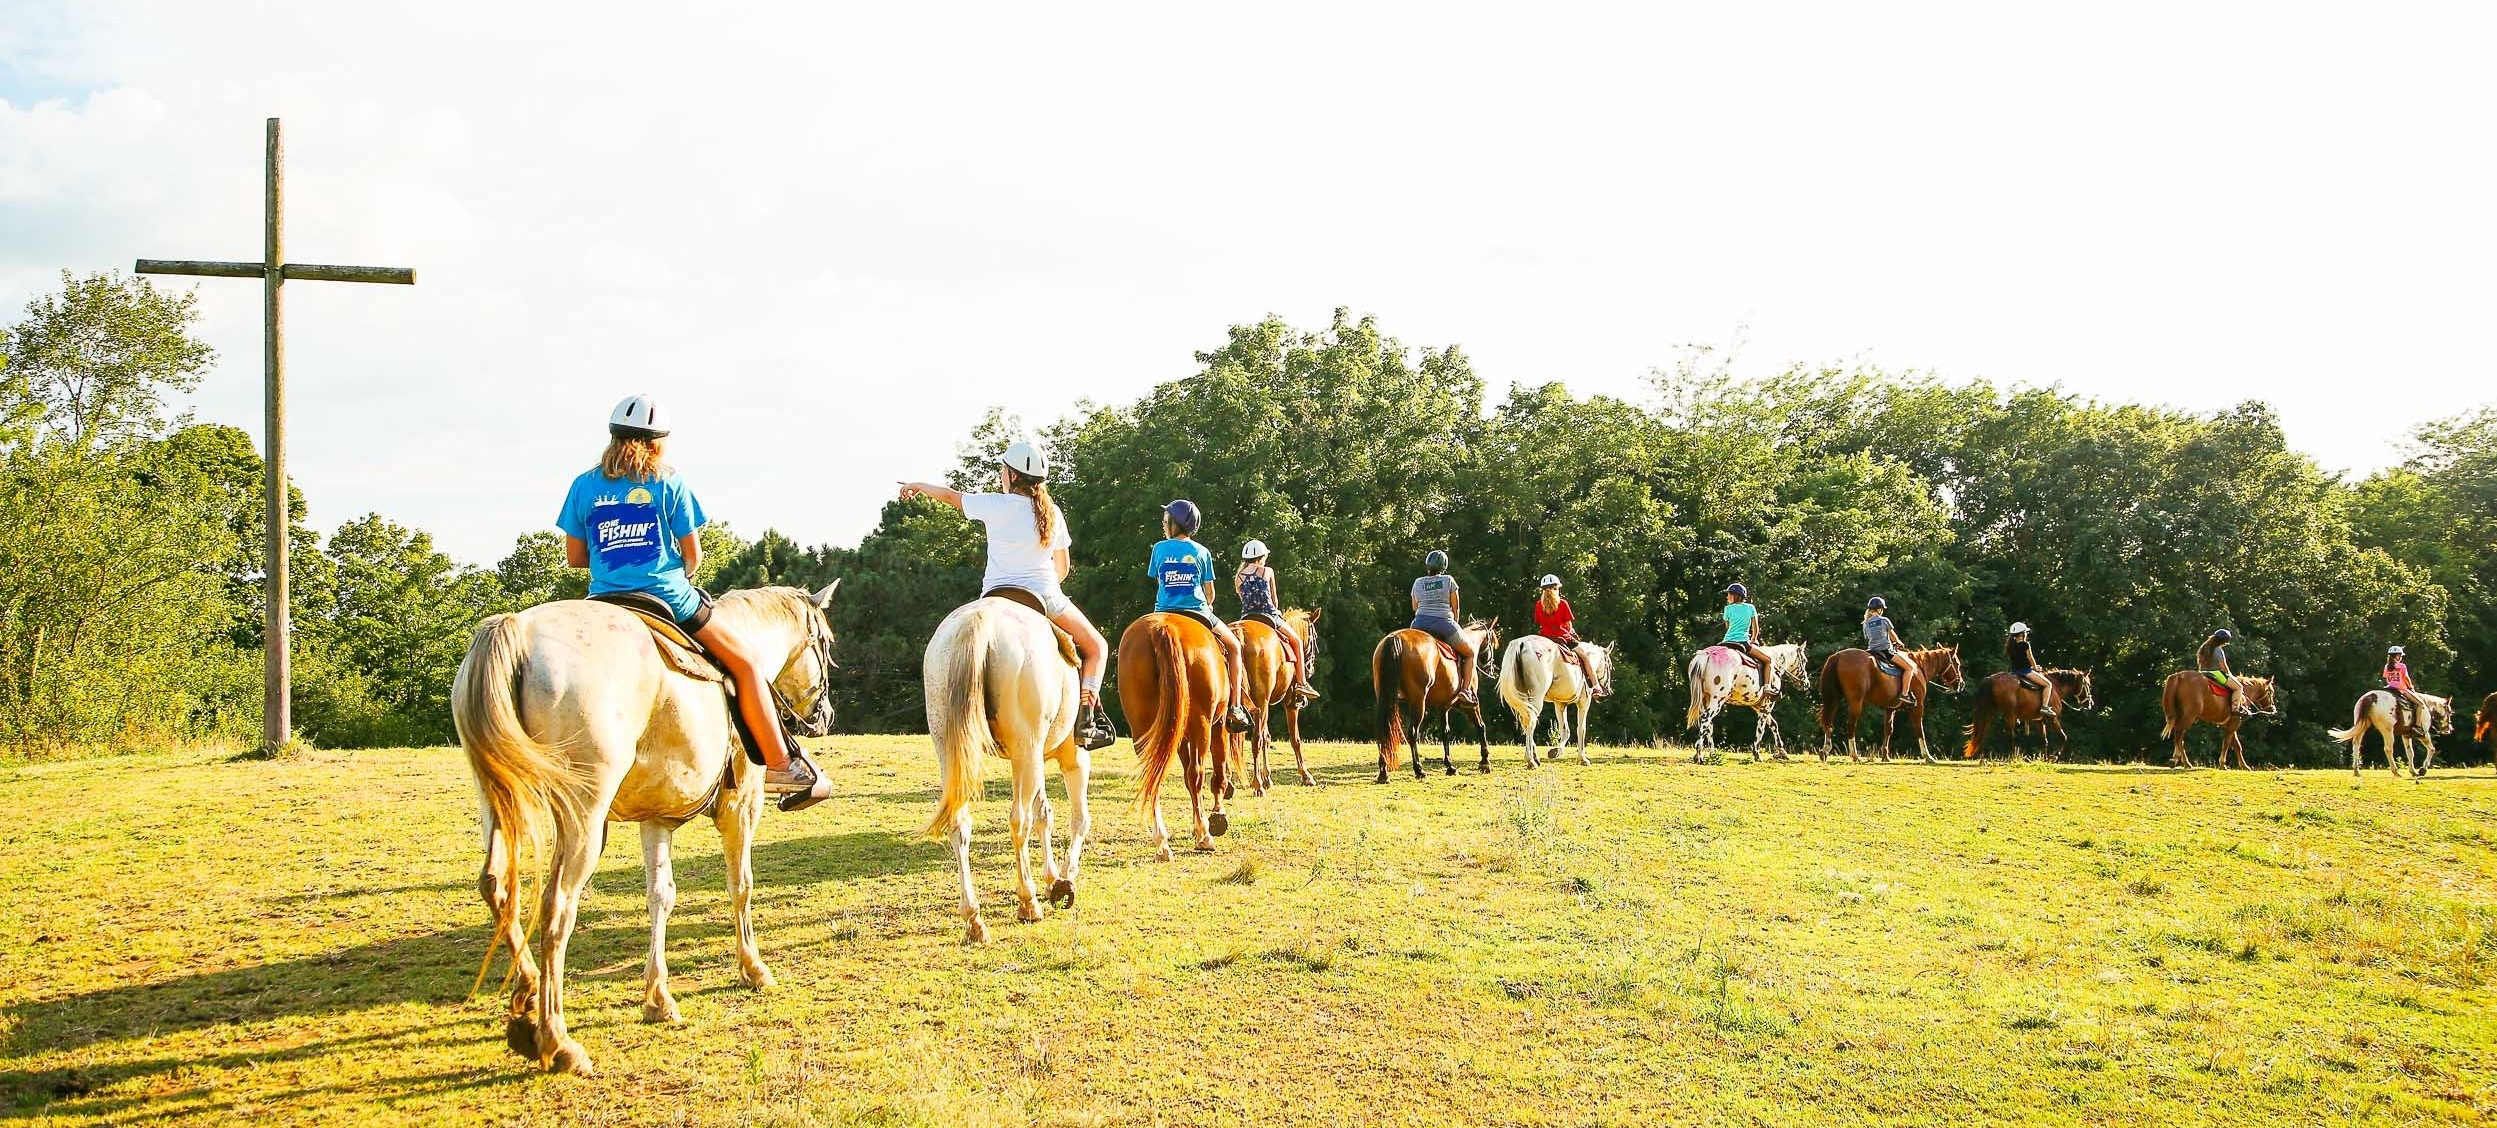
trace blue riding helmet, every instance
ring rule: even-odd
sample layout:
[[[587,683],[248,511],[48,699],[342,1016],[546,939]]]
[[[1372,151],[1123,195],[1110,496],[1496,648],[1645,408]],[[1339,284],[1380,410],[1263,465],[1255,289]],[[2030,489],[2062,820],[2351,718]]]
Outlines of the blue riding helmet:
[[[1748,593],[1746,587],[1740,582],[1729,584],[1723,594],[1730,595],[1742,600],[1748,600]]]
[[[1181,534],[1193,536],[1200,528],[1202,517],[1199,509],[1193,502],[1182,499],[1172,501],[1165,506],[1163,513]]]
[[[1886,609],[1886,602],[1882,597],[1876,596],[1868,600],[1867,610],[1882,610]]]

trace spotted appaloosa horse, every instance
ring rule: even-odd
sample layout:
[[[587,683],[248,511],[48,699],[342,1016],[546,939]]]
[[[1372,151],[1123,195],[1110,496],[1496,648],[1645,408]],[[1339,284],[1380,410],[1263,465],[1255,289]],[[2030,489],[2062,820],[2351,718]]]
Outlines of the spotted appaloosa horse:
[[[1935,762],[1921,721],[1930,688],[1959,692],[1963,685],[1957,646],[1901,651],[1908,662],[1900,676],[1882,671],[1870,652],[1857,647],[1835,652],[1824,663],[1819,674],[1820,720],[1823,739],[1819,759],[1827,761],[1842,700],[1847,711],[1848,754],[1851,761],[1860,762],[1857,737],[1862,712],[1868,707],[1884,712],[1884,729],[1878,755],[1882,763],[1890,760],[1890,743],[1904,694],[1913,694],[1914,703],[1903,707],[1916,731],[1920,753],[1926,762]]]
[[[1696,652],[1686,670],[1692,690],[1685,724],[1698,730],[1691,762],[1697,763],[1717,747],[1712,729],[1717,715],[1728,706],[1750,707],[1756,715],[1755,737],[1751,750],[1757,763],[1764,739],[1769,742],[1776,759],[1787,759],[1774,709],[1778,696],[1760,683],[1760,675],[1739,653],[1722,645],[1713,645]],[[1801,642],[1759,647],[1770,659],[1770,675],[1782,690],[1784,685],[1804,686],[1807,667],[1806,648]]]
[[[2175,739],[2171,767],[2192,767],[2185,745],[2186,734],[2195,723],[2212,724],[2222,729],[2219,766],[2226,769],[2233,751],[2237,767],[2248,769],[2239,730],[2246,716],[2230,709],[2228,697],[2200,670],[2180,670],[2168,676],[2163,683],[2163,712],[2166,722],[2160,737]],[[2246,704],[2256,715],[2277,715],[2275,684],[2271,678],[2236,676]]]

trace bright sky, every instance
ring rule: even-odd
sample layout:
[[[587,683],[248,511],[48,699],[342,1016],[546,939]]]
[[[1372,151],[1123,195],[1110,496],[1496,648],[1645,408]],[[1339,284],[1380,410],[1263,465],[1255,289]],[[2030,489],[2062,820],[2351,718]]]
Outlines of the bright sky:
[[[1314,328],[1339,304],[1370,314],[1409,345],[1459,343],[1492,386],[1560,379],[1579,392],[1629,393],[1681,343],[1747,337],[1751,365],[1846,359],[2207,409],[2258,396],[2278,405],[2296,442],[2334,469],[2384,465],[2415,424],[2497,397],[2487,327],[2497,303],[2497,149],[2490,145],[2497,8],[2222,6],[1517,6],[906,5],[666,6],[0,3],[0,318],[71,270],[129,269],[136,257],[259,259],[262,119],[285,119],[291,260],[417,267],[416,288],[298,282],[287,296],[294,473],[322,527],[374,510],[430,530],[456,556],[490,564],[520,532],[548,526],[567,479],[595,458],[609,406],[636,390],[659,395],[678,421],[673,455],[717,519],[848,544],[871,527],[894,478],[937,476],[987,405],[1046,421],[1083,397],[1116,402],[1193,371],[1192,354],[1269,311]],[[259,430],[259,287],[248,280],[201,280],[206,334],[223,361],[194,402],[198,416]]]

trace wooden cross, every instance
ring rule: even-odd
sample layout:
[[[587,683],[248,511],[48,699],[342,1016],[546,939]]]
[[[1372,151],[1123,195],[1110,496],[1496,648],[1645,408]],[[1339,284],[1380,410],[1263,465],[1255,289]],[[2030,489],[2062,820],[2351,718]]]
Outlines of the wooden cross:
[[[268,118],[266,126],[265,209],[265,254],[262,262],[229,262],[138,259],[136,273],[262,279],[264,296],[265,435],[264,440],[265,618],[264,641],[264,750],[274,752],[291,742],[289,500],[284,455],[284,362],[281,314],[282,283],[290,279],[379,283],[411,285],[416,281],[413,269],[301,264],[283,262],[282,243],[283,153],[279,118]]]

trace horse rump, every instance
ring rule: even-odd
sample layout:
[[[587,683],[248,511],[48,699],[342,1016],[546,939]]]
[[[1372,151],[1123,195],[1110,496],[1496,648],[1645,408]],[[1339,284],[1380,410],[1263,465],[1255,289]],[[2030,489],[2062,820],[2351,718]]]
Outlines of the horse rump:
[[[963,810],[980,795],[984,761],[989,755],[1002,754],[988,715],[985,686],[994,633],[990,614],[974,610],[949,618],[932,640],[923,663],[924,694],[929,714],[929,731],[939,757],[942,786],[938,809],[922,835],[939,839],[950,832]]]
[[[1380,735],[1380,751],[1386,767],[1391,770],[1399,766],[1398,752],[1406,737],[1401,710],[1401,696],[1404,664],[1409,660],[1408,645],[1401,633],[1389,633],[1374,654],[1373,671],[1374,689],[1377,700],[1376,724]]]
[[[1157,805],[1162,784],[1184,736],[1188,671],[1184,647],[1167,620],[1149,616],[1136,625],[1147,632],[1141,639],[1152,653],[1155,673],[1159,682],[1153,702],[1154,716],[1139,719],[1131,707],[1128,719],[1139,760],[1137,808],[1150,813]],[[1120,651],[1122,662],[1128,651],[1128,640],[1122,637]],[[1123,700],[1131,683],[1121,678],[1121,695]]]

